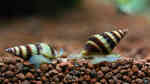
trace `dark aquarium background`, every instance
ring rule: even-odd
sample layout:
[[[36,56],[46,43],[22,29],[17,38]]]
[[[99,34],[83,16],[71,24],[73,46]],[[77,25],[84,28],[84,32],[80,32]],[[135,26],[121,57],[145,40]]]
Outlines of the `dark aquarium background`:
[[[1,15],[0,13],[1,17],[7,17],[5,18],[13,17],[17,17],[30,16],[35,15],[50,16],[55,16],[61,14],[65,11],[70,10],[73,8],[77,8],[80,4],[83,1],[77,0],[43,0],[45,1],[37,0],[21,0],[23,1],[17,0],[12,1],[6,0],[5,1],[1,1]]]

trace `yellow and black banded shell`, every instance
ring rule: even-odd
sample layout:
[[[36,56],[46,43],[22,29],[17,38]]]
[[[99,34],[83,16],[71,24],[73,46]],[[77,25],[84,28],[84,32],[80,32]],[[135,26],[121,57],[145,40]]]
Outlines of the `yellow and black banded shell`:
[[[38,55],[42,55],[46,57],[47,58],[55,58],[56,54],[55,52],[55,48],[54,48],[51,46],[45,43],[35,43],[37,44],[32,44],[22,45],[10,48],[7,48],[5,51],[13,54],[17,56],[19,56],[25,59],[26,60],[28,60],[31,56]]]
[[[88,38],[88,40],[85,45],[84,49],[81,53],[84,55],[92,54],[93,53],[97,53],[105,55],[110,54],[115,47],[126,34],[128,30],[126,29],[117,29],[119,30],[115,30],[111,32],[105,32],[100,34],[96,34]]]

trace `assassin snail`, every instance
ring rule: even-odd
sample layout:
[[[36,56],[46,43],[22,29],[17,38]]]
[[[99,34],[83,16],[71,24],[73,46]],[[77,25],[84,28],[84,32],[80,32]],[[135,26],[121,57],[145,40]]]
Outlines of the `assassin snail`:
[[[98,60],[102,60],[102,59],[106,60],[106,58],[109,58],[109,61],[112,56],[112,59],[116,59],[114,58],[119,56],[117,55],[112,53],[112,51],[117,45],[120,41],[122,39],[123,39],[126,34],[127,34],[128,30],[129,29],[117,29],[119,30],[115,30],[110,32],[105,32],[98,34],[92,35],[92,36],[88,38],[88,40],[85,45],[84,48],[81,52],[82,56],[87,58],[88,57],[98,56],[96,58],[94,57],[95,58],[94,61],[98,59],[99,56],[101,58]]]
[[[57,52],[55,48],[48,44],[44,43],[38,43],[34,44],[30,44],[17,46],[10,48],[5,49],[6,52],[13,54],[22,58],[25,60],[30,60],[28,61],[32,64],[34,64],[38,66],[43,63],[51,63],[51,59],[53,59],[57,58],[63,54],[63,50],[61,49],[59,54],[57,54]]]

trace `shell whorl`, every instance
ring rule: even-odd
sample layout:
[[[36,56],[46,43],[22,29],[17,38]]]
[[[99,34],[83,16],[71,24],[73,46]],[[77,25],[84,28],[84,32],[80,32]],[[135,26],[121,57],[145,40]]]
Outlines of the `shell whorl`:
[[[47,58],[54,58],[56,56],[55,52],[55,48],[54,48],[51,46],[45,43],[35,43],[37,44],[32,44],[22,45],[10,48],[5,49],[5,51],[13,54],[17,56],[19,56],[27,60],[32,56],[35,55],[40,55],[38,54],[45,56]]]
[[[119,30],[115,30],[111,32],[105,32],[100,34],[96,34],[88,38],[88,40],[85,45],[84,49],[81,53],[85,54],[86,55],[92,53],[97,53],[105,55],[110,54],[112,51],[120,41],[126,34],[128,31],[127,29],[117,29]]]

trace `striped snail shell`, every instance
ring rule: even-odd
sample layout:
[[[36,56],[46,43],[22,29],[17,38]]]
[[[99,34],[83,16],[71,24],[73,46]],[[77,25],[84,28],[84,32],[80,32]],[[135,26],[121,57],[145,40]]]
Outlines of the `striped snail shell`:
[[[45,43],[35,43],[37,44],[32,44],[22,45],[10,48],[5,49],[5,51],[13,54],[17,56],[19,56],[26,60],[28,60],[31,56],[38,55],[42,55],[47,58],[49,59],[54,58],[56,58],[56,52],[55,48],[52,47],[52,46]]]
[[[83,51],[81,51],[81,54],[87,56],[94,53],[105,55],[106,55],[110,54],[115,47],[126,34],[128,30],[126,29],[117,29],[119,30],[115,30],[111,32],[105,32],[100,34],[96,34],[88,38],[88,41],[86,43]]]

